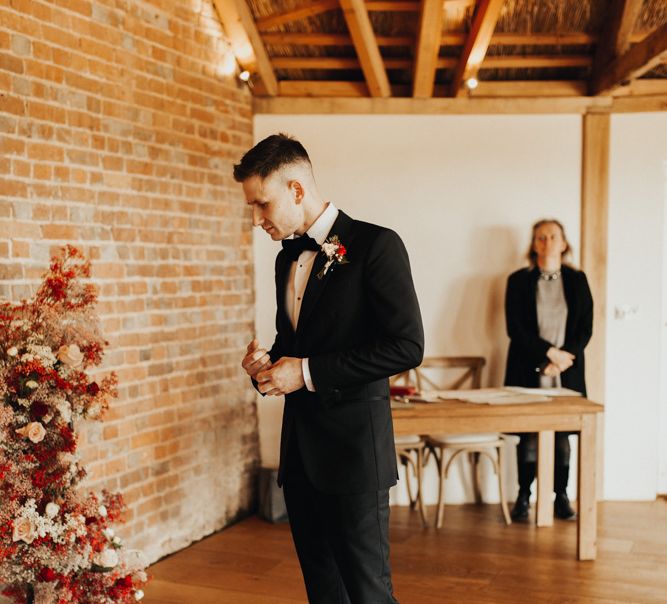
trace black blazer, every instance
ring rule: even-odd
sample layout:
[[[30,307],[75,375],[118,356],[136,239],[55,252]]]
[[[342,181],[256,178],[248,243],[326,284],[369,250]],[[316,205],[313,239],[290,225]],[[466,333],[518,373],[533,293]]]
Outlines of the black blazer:
[[[505,308],[507,330],[510,340],[504,385],[531,387],[539,387],[539,371],[548,360],[546,353],[552,344],[539,337],[536,303],[536,292],[540,269],[536,267],[520,269],[509,276],[506,289]],[[585,274],[568,266],[562,266],[561,272],[565,299],[568,309],[564,344],[561,348],[575,355],[574,364],[560,375],[562,386],[586,394],[584,349],[592,336],[593,310],[593,301]]]
[[[396,483],[397,469],[389,395],[388,377],[420,364],[423,357],[424,335],[419,307],[413,284],[407,252],[399,236],[391,230],[352,219],[341,211],[328,236],[337,235],[347,251],[348,264],[334,264],[320,280],[316,276],[327,260],[323,252],[317,255],[305,291],[296,332],[292,326],[285,308],[285,289],[291,263],[283,251],[277,255],[275,267],[277,301],[276,338],[269,354],[273,362],[284,356],[309,358],[309,368],[316,392],[310,392],[305,387],[286,396],[282,427],[279,484],[284,482],[287,450],[296,443],[307,477],[320,491],[339,494],[366,492],[388,488]]]

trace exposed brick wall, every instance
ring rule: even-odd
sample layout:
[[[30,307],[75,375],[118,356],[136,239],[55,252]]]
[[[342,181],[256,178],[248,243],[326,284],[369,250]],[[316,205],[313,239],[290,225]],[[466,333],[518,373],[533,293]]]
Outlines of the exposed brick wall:
[[[252,506],[258,453],[255,398],[240,370],[240,358],[254,330],[251,226],[238,185],[231,178],[232,163],[252,144],[251,100],[247,90],[224,71],[232,57],[210,0],[0,0],[0,296],[15,300],[32,294],[54,248],[69,242],[80,246],[94,258],[94,278],[101,292],[100,310],[111,347],[104,368],[118,371],[121,391],[103,424],[82,428],[82,451],[89,470],[89,486],[123,490],[130,507],[129,522],[123,533],[129,544],[144,548],[153,560],[219,528]]]

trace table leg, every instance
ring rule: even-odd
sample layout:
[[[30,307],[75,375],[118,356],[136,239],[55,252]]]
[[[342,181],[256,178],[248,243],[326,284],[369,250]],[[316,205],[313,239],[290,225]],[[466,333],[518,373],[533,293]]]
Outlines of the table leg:
[[[539,527],[553,525],[553,483],[554,461],[554,442],[555,436],[554,431],[540,431],[538,435],[537,490],[537,505],[536,522]]]
[[[580,432],[578,461],[579,465],[578,478],[578,521],[577,544],[577,559],[582,560],[594,560],[596,556],[597,511],[596,484],[597,479],[596,452],[596,440],[597,420],[595,414],[587,414],[582,416],[582,427]]]

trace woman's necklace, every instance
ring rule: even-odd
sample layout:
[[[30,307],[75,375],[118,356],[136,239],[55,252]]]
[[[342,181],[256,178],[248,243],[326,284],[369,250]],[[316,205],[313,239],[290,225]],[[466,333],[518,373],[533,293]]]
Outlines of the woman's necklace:
[[[547,271],[540,268],[540,279],[547,281],[551,281],[559,279],[561,275],[561,270],[559,269],[555,271]]]

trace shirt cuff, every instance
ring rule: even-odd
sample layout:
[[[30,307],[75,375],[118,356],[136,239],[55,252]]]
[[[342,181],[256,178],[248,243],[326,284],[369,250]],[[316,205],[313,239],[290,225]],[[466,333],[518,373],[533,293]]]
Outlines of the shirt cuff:
[[[309,368],[308,358],[302,358],[302,371],[305,384],[307,389],[311,392],[315,392],[315,388],[312,380]]]

